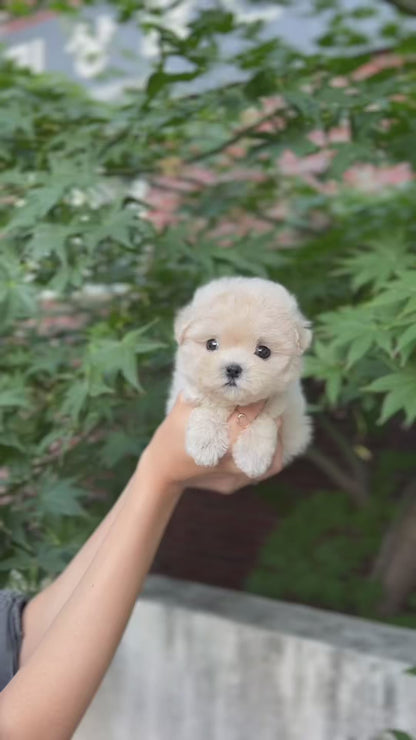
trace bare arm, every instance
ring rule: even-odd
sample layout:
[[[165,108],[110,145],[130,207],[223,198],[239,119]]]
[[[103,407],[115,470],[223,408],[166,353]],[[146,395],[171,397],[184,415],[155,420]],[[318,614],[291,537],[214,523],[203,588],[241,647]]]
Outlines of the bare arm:
[[[98,549],[101,545],[126,499],[134,478],[132,478],[108,513],[64,570],[51,584],[47,586],[28,602],[23,614],[23,627],[24,637],[21,650],[19,663],[21,668],[27,662],[59,612],[75,588],[92,561]]]
[[[155,486],[139,469],[132,480],[125,501],[91,563],[32,655],[0,695],[0,729],[2,725],[2,711],[5,718],[5,732],[1,733],[2,738],[41,740],[48,738],[55,740],[70,738],[93,697],[110,662],[127,623],[139,591],[165,527],[180,496],[180,490]]]
[[[185,485],[190,484],[213,488],[226,494],[248,482],[234,467],[231,460],[224,460],[216,470],[208,472],[196,466],[183,450],[184,431],[190,408],[180,402],[159,428],[141,460],[125,491],[113,510],[83,550],[82,556],[68,568],[68,578],[62,577],[53,597],[54,612],[48,614],[49,623],[41,638],[16,675],[0,695],[0,736],[6,740],[46,739],[65,740],[71,737],[95,693],[116,650],[164,530]],[[277,472],[281,463],[277,460],[271,472]]]

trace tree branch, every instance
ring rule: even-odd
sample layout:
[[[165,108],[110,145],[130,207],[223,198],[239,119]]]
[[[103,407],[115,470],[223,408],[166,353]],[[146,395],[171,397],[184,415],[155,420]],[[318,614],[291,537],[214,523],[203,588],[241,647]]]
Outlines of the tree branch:
[[[327,475],[329,479],[350,496],[358,508],[362,508],[368,503],[368,493],[354,477],[343,470],[332,460],[315,448],[310,448],[307,452],[305,456],[314,464]]]
[[[400,508],[398,515],[390,525],[384,536],[379,552],[373,566],[372,577],[377,580],[381,580],[392,558],[398,536],[401,528],[409,512],[416,493],[416,478],[409,481],[405,487],[401,497]]]
[[[416,478],[412,478],[405,487],[402,494],[399,513],[390,526],[384,537],[370,577],[382,584],[383,596],[378,607],[378,614],[383,617],[394,615],[400,608],[416,587]]]
[[[393,5],[401,11],[412,15],[416,15],[416,0],[386,0],[392,5]]]
[[[366,467],[356,455],[348,441],[343,435],[335,424],[326,416],[320,415],[318,419],[318,424],[324,429],[328,436],[336,445],[338,449],[343,456],[347,464],[349,465],[354,476],[362,490],[364,499],[369,500],[368,479],[368,471]]]
[[[221,144],[207,151],[196,154],[184,160],[185,164],[190,164],[215,155],[220,153],[226,149],[252,133],[263,123],[273,119],[281,110],[280,108],[276,108],[275,110],[259,119],[254,123],[242,129],[232,137]]]

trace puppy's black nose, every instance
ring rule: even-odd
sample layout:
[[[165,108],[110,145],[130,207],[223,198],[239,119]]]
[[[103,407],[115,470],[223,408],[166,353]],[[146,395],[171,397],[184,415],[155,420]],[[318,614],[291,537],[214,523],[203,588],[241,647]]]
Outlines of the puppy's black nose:
[[[226,372],[227,376],[231,379],[234,379],[240,376],[242,372],[242,368],[240,365],[236,364],[231,364],[226,367]]]

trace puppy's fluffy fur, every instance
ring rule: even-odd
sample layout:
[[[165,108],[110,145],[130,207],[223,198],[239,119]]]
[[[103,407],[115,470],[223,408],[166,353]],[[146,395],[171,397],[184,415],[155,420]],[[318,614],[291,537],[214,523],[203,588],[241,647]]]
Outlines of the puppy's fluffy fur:
[[[190,416],[186,439],[186,450],[200,466],[216,465],[229,447],[227,419],[236,406],[267,399],[264,410],[250,426],[240,434],[231,451],[236,464],[248,477],[259,477],[269,468],[276,449],[276,418],[282,417],[283,464],[287,463],[306,449],[311,437],[311,422],[305,411],[305,402],[300,383],[301,357],[311,342],[310,326],[300,312],[295,298],[280,284],[257,278],[234,277],[215,280],[198,289],[190,303],[180,310],[176,317],[174,328],[178,344],[174,375],[167,406],[169,413],[179,393],[196,405]]]

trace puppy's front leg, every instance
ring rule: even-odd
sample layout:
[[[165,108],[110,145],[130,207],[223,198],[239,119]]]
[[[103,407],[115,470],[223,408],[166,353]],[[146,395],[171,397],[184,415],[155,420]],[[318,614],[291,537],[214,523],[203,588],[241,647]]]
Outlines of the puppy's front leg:
[[[229,439],[227,427],[227,420],[230,413],[228,409],[217,408],[197,407],[191,413],[188,424],[186,435],[186,451],[194,460],[199,466],[215,466],[225,454],[229,446]]]
[[[255,478],[265,473],[271,464],[275,453],[277,442],[277,435],[276,422],[269,416],[265,414],[260,414],[239,436],[232,449],[233,458],[238,468],[250,478]]]

